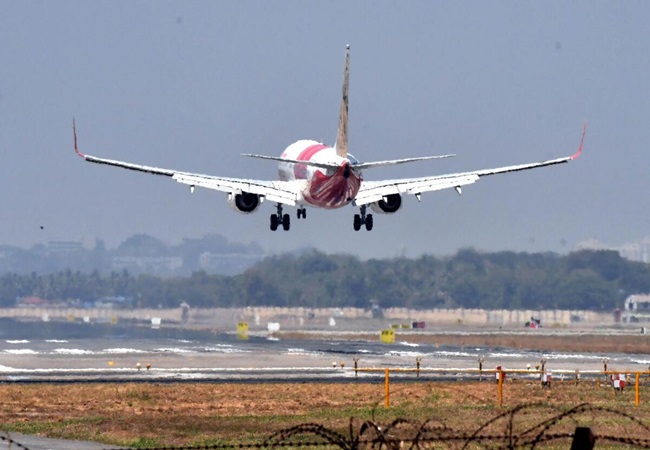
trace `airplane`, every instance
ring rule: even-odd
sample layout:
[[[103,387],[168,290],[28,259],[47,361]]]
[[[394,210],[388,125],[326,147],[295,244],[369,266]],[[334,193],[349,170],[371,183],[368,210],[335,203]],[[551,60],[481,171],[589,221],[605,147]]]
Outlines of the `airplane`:
[[[241,154],[247,157],[269,160],[278,162],[279,180],[257,180],[221,177],[161,168],[92,156],[80,152],[77,145],[76,125],[73,117],[74,148],[76,153],[88,162],[157,175],[169,177],[182,184],[189,185],[191,193],[198,187],[226,192],[227,202],[234,211],[247,214],[258,210],[264,200],[274,202],[276,210],[270,217],[270,229],[275,232],[280,225],[285,231],[290,230],[290,215],[282,212],[284,206],[297,207],[297,219],[306,219],[306,206],[328,209],[336,209],[348,205],[359,208],[359,213],[353,216],[353,229],[358,232],[363,226],[368,231],[373,229],[373,216],[368,209],[376,213],[394,214],[401,208],[403,196],[414,195],[419,202],[422,193],[452,188],[461,195],[463,186],[469,185],[486,176],[520,171],[567,163],[579,157],[582,151],[586,129],[585,122],[580,144],[576,153],[570,156],[539,162],[465,172],[414,178],[365,181],[361,170],[419,161],[453,157],[453,154],[407,158],[363,163],[348,152],[348,101],[350,45],[346,49],[341,103],[338,130],[335,145],[331,147],[321,142],[313,140],[299,140],[289,145],[279,157],[250,154]]]

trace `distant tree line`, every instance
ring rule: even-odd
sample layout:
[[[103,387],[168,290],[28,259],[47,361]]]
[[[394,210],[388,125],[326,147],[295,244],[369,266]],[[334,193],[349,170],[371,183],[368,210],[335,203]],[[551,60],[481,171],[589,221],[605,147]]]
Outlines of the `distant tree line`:
[[[264,250],[256,243],[244,244],[233,242],[218,234],[211,234],[198,238],[187,238],[175,245],[169,245],[154,237],[144,234],[135,234],[124,241],[116,248],[107,248],[103,240],[96,240],[94,248],[87,248],[80,242],[50,242],[46,244],[37,244],[28,249],[10,245],[0,245],[0,273],[32,274],[55,273],[69,268],[72,272],[96,270],[102,274],[108,274],[112,271],[120,271],[124,268],[136,273],[153,273],[163,277],[172,275],[188,276],[194,271],[203,269],[211,273],[230,275],[238,274],[260,260]],[[206,264],[201,261],[204,255],[216,256]]]
[[[648,264],[626,260],[614,251],[579,251],[563,256],[553,253],[479,252],[472,249],[464,249],[449,257],[423,256],[417,259],[400,258],[362,261],[356,257],[344,255],[328,255],[314,250],[300,255],[270,256],[240,275],[231,276],[209,275],[202,271],[194,272],[191,276],[162,278],[148,275],[132,276],[126,270],[103,275],[96,271],[89,273],[68,270],[48,275],[23,275],[8,273],[0,277],[0,307],[13,307],[19,297],[32,296],[53,300],[75,300],[81,303],[91,302],[104,297],[126,297],[134,299],[134,305],[142,307],[177,307],[184,300],[194,307],[294,306],[311,307],[355,307],[368,308],[373,302],[383,307],[434,308],[531,309],[579,309],[610,311],[621,307],[627,294],[650,292],[650,268]]]

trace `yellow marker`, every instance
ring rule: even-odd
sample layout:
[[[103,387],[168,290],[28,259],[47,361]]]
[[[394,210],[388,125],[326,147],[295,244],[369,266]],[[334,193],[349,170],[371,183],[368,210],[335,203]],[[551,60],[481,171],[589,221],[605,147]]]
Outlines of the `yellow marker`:
[[[246,322],[238,322],[237,327],[237,335],[239,339],[248,339],[248,323]]]
[[[384,343],[394,343],[395,341],[395,333],[394,329],[386,329],[381,331],[380,340]]]
[[[114,364],[114,362],[113,361],[109,361],[108,364],[109,366],[113,366]]]

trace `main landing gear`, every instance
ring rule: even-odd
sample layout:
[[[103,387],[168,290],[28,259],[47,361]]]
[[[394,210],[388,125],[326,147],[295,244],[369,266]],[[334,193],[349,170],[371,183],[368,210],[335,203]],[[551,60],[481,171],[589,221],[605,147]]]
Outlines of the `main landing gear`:
[[[366,206],[364,205],[360,207],[360,214],[354,214],[354,220],[353,225],[355,231],[359,231],[364,224],[367,231],[371,231],[373,227],[373,218],[372,214],[366,214]]]
[[[282,227],[287,232],[290,228],[290,218],[289,214],[283,214],[283,210],[282,206],[279,202],[276,206],[277,210],[276,214],[272,214],[270,217],[270,229],[275,232],[280,224]]]
[[[276,206],[277,212],[270,216],[270,229],[275,232],[280,225],[287,232],[290,228],[290,218],[289,214],[283,214],[283,207],[279,202]],[[299,207],[297,210],[297,219],[302,219],[300,218],[306,219],[307,212],[305,207]]]

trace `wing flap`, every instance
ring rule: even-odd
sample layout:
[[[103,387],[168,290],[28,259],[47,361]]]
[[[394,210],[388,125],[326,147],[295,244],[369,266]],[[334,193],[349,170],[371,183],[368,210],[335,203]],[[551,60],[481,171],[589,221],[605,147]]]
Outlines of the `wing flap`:
[[[475,174],[469,173],[454,176],[438,177],[430,177],[395,180],[388,180],[380,182],[365,182],[362,186],[355,200],[355,205],[359,206],[376,202],[389,195],[396,194],[409,195],[422,194],[420,193],[459,187],[476,182],[480,177]]]
[[[231,193],[239,193],[246,192],[262,196],[266,199],[271,201],[293,206],[297,203],[300,190],[298,183],[277,181],[264,181],[213,177],[183,173],[175,173],[172,178],[178,182],[183,184]]]

